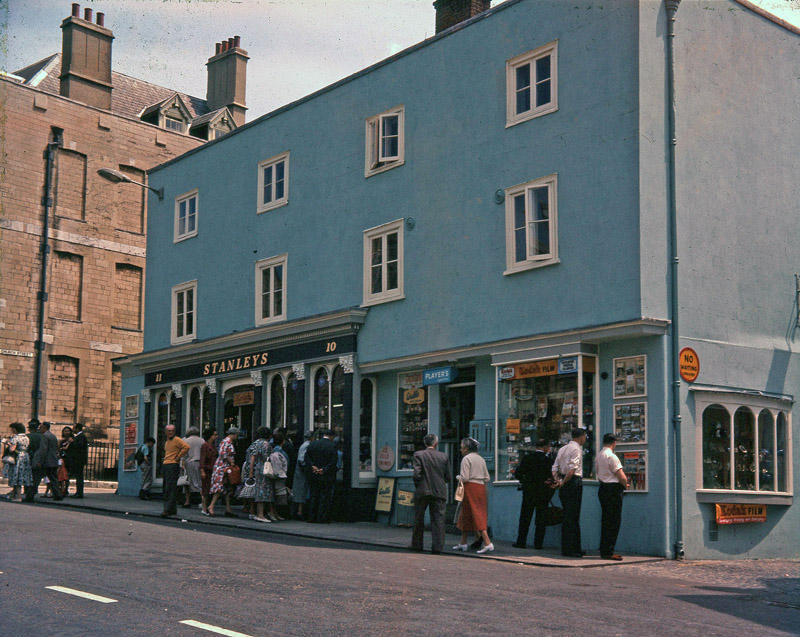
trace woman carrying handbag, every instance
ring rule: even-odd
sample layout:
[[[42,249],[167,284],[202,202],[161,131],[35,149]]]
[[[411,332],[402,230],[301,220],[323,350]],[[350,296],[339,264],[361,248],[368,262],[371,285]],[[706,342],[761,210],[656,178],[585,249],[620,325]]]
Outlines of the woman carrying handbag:
[[[264,523],[272,522],[264,514],[265,503],[269,501],[271,489],[270,480],[263,474],[264,466],[273,450],[269,443],[270,429],[262,425],[256,432],[257,438],[247,449],[247,459],[244,469],[244,474],[249,480],[253,478],[254,482],[251,499],[255,502],[256,514],[250,514],[250,519]]]
[[[490,478],[484,459],[477,453],[478,447],[477,441],[471,438],[464,438],[461,443],[462,460],[458,479],[463,486],[463,497],[460,507],[461,511],[458,518],[457,526],[462,532],[461,543],[453,547],[454,550],[466,551],[470,547],[467,543],[468,534],[473,531],[480,533],[484,545],[477,552],[481,554],[493,551],[494,547],[487,533],[488,524],[487,485]]]

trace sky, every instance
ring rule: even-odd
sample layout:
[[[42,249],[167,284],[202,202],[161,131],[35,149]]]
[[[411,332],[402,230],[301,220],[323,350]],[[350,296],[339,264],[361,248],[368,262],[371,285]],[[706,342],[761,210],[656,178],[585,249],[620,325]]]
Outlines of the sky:
[[[247,89],[248,121],[304,96],[434,35],[435,13],[432,0],[79,0],[81,7],[105,14],[105,24],[115,35],[111,58],[115,71],[204,99],[208,75],[205,63],[215,52],[215,43],[239,34],[242,46],[248,53]],[[71,14],[71,0],[0,0],[0,22],[4,27],[0,41],[0,69],[10,72],[61,51],[61,21]],[[800,0],[750,0],[791,23],[800,26]]]

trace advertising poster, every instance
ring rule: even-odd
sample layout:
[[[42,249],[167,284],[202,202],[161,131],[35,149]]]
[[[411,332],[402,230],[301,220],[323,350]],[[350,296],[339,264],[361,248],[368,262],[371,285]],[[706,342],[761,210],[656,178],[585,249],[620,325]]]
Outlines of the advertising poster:
[[[619,404],[614,406],[614,432],[617,438],[618,444],[635,444],[647,442],[646,429],[646,403],[641,403]]]
[[[138,470],[137,469],[135,458],[137,450],[137,445],[125,445],[123,452],[123,471],[129,472]]]
[[[642,396],[646,395],[646,357],[642,355],[633,357],[619,358],[614,359],[614,399],[630,397]]]
[[[133,419],[138,418],[139,412],[139,395],[131,395],[125,397],[125,419]]]
[[[138,421],[134,420],[132,421],[128,421],[125,423],[124,434],[124,445],[137,445],[137,431]]]
[[[395,483],[395,478],[380,477],[378,482],[378,486],[376,495],[375,510],[379,512],[390,512],[391,510],[393,496]]]
[[[626,451],[621,454],[617,454],[621,461],[623,470],[628,478],[629,484],[628,492],[642,492],[647,491],[647,451],[642,450],[638,451]]]

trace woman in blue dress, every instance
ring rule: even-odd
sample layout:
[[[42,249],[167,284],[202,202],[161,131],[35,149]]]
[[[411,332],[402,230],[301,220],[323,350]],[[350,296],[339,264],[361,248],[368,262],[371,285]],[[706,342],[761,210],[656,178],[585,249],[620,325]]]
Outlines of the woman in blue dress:
[[[249,478],[254,478],[256,482],[256,488],[254,496],[254,501],[256,505],[256,514],[250,516],[253,520],[261,522],[272,522],[264,514],[265,503],[270,502],[273,497],[271,481],[263,473],[263,465],[273,451],[269,441],[271,430],[265,426],[260,426],[256,433],[257,439],[247,448],[246,461],[244,465],[242,475]]]
[[[14,434],[7,442],[4,451],[8,451],[15,455],[14,463],[3,463],[3,474],[12,488],[9,499],[22,501],[22,487],[33,485],[31,460],[28,452],[29,440],[24,427],[21,423],[12,423],[10,426]]]

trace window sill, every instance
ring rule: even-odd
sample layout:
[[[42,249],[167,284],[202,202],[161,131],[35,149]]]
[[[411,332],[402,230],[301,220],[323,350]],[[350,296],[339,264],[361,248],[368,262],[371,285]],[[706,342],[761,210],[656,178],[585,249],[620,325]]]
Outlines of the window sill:
[[[523,122],[531,120],[556,111],[558,110],[557,104],[552,104],[537,110],[526,113],[526,114],[507,119],[506,128],[509,128]]]
[[[404,159],[400,159],[375,168],[372,168],[365,171],[365,178],[387,171],[399,166],[404,165]]]
[[[404,293],[398,295],[382,297],[378,297],[366,300],[362,303],[360,307],[368,307],[381,304],[399,300],[403,300],[405,297]]]
[[[190,343],[195,341],[197,337],[193,336],[190,336],[192,337],[187,337],[179,339],[172,339],[171,341],[171,345],[180,345]]]
[[[259,214],[282,207],[289,203],[288,197],[284,198],[284,199],[265,205],[258,207],[257,214]]]
[[[111,326],[112,330],[116,330],[134,333],[140,333],[140,334],[144,331],[140,328],[132,328],[120,326],[113,325]]]
[[[515,274],[519,272],[527,271],[560,263],[560,259],[556,257],[547,260],[522,262],[504,271],[504,276]]]
[[[192,233],[173,238],[173,244],[178,243],[183,241],[197,236],[197,232]]]
[[[274,317],[266,319],[260,320],[255,323],[256,327],[260,327],[274,324],[286,321],[287,320],[285,314],[280,316]]]
[[[748,492],[742,492],[719,490],[717,491],[697,491],[696,495],[698,502],[721,504],[754,504],[777,505],[791,505],[793,500],[793,495],[788,493]]]

